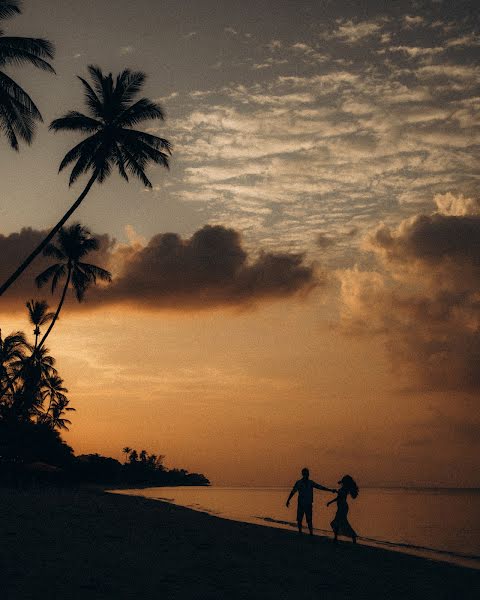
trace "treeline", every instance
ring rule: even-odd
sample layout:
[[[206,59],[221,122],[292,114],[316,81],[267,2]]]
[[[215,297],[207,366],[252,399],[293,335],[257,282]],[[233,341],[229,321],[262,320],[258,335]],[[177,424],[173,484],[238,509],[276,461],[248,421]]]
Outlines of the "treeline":
[[[103,456],[97,453],[74,456],[72,448],[62,441],[58,432],[46,427],[31,424],[25,424],[25,431],[17,431],[18,436],[16,446],[14,440],[1,437],[0,448],[0,483],[7,485],[56,484],[82,484],[86,483],[121,486],[207,486],[211,484],[203,474],[191,473],[184,469],[168,469],[163,465],[164,455],[149,454],[144,450],[139,452],[132,450],[128,453],[126,462],[122,463],[114,458]],[[0,424],[0,434],[5,433]],[[16,449],[15,454],[11,451]]]
[[[184,469],[168,469],[163,465],[164,455],[148,454],[144,449],[139,452],[125,448],[126,460],[123,464],[115,459],[95,454],[81,455],[76,460],[76,473],[81,480],[96,483],[106,483],[140,485],[163,486],[189,485],[204,486],[210,485],[209,481],[203,474],[191,473]]]

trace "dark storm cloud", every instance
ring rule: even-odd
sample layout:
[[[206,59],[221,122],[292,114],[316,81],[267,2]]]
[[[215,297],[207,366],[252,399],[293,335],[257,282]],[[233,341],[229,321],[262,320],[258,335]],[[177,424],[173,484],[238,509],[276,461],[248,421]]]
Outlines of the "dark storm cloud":
[[[436,213],[432,215],[420,215],[404,221],[394,230],[385,226],[379,227],[369,239],[369,248],[378,258],[383,271],[372,272],[350,271],[343,277],[344,323],[350,332],[383,334],[395,370],[411,375],[410,384],[428,389],[453,389],[469,391],[480,389],[480,299],[478,291],[480,283],[480,215],[448,215]]]
[[[224,227],[207,225],[185,240],[173,233],[154,235],[145,246],[135,242],[127,245],[117,244],[107,235],[98,236],[101,249],[88,257],[88,261],[111,270],[114,275],[113,282],[107,286],[102,285],[88,291],[84,307],[88,309],[101,306],[126,304],[133,307],[152,310],[164,308],[175,309],[206,309],[224,306],[248,307],[260,302],[306,294],[320,282],[311,264],[306,264],[302,254],[261,252],[251,258],[243,247],[238,232]],[[37,291],[33,278],[50,264],[51,260],[40,256],[0,301],[0,308],[3,312],[23,310],[25,301],[31,297],[50,297],[50,289]],[[22,258],[28,254],[43,237],[45,233],[24,228],[20,233],[0,237],[0,251],[3,259],[0,271],[3,280],[14,270]]]
[[[392,261],[407,262],[411,260],[420,261],[431,264],[432,266],[439,265],[443,262],[455,260],[462,264],[478,265],[480,260],[479,246],[480,240],[480,218],[476,216],[449,216],[436,214],[431,216],[427,215],[420,215],[408,222],[403,229],[401,235],[393,237],[389,228],[378,229],[372,239],[372,243],[384,252],[387,258]]]
[[[243,248],[237,231],[219,226],[205,226],[186,240],[176,234],[168,233],[154,236],[145,247],[136,250],[127,259],[123,273],[101,295],[104,301],[111,303],[126,303],[151,309],[164,307],[201,309],[227,305],[236,306],[253,304],[260,301],[286,297],[310,291],[316,284],[313,267],[304,263],[303,256],[299,254],[262,252],[253,260],[249,260],[247,253]]]

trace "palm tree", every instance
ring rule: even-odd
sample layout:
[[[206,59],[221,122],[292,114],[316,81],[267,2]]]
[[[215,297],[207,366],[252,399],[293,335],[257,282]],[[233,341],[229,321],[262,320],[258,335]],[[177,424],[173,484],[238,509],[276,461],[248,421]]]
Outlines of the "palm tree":
[[[31,355],[23,359],[20,371],[20,381],[17,383],[13,400],[13,414],[18,417],[28,418],[33,414],[39,415],[44,401],[42,390],[45,381],[50,378],[58,375],[55,365],[55,359],[49,355],[47,348],[38,346]]]
[[[6,136],[12,149],[19,151],[19,138],[28,143],[32,142],[35,126],[35,121],[42,121],[41,113],[28,94],[12,79],[1,70],[0,71],[0,129]],[[53,73],[56,73],[48,61],[54,57],[54,47],[47,39],[5,36],[0,30],[0,69],[7,66],[12,65],[30,64],[40,69]],[[20,13],[20,2],[16,0],[0,0],[0,19],[8,18]]]
[[[54,132],[66,130],[88,134],[87,138],[75,146],[66,154],[59,167],[59,171],[74,163],[70,176],[70,186],[83,174],[89,174],[90,178],[80,195],[70,208],[45,238],[0,288],[0,297],[47,245],[81,203],[95,182],[103,183],[115,167],[125,180],[129,182],[129,175],[138,178],[147,187],[153,187],[145,172],[146,167],[151,163],[168,168],[168,159],[171,152],[171,146],[168,140],[131,128],[147,120],[165,119],[161,106],[145,98],[132,102],[144,84],[146,77],[144,73],[124,70],[114,80],[112,74],[104,75],[99,67],[88,66],[92,84],[80,77],[84,92],[88,115],[72,110],[51,123],[50,128]]]
[[[19,331],[11,334],[3,339],[0,331],[0,398],[2,398],[6,391],[10,389],[11,393],[14,393],[14,382],[26,356],[26,351],[30,348],[23,333]]]
[[[127,463],[128,457],[130,453],[133,450],[129,447],[128,446],[124,447],[122,451],[125,455],[125,463]]]
[[[69,406],[69,401],[66,395],[69,391],[63,385],[63,380],[56,374],[44,378],[42,389],[42,399],[44,403],[48,399],[48,406],[41,416],[39,420],[49,423],[51,427],[68,430],[67,424],[71,424],[70,420],[64,418],[64,414],[69,411],[75,411],[75,409]]]
[[[69,402],[65,397],[65,400],[61,400],[52,405],[51,410],[50,425],[54,428],[69,430],[68,426],[72,422],[64,416],[67,411],[75,411],[76,409],[68,406]]]
[[[61,228],[58,234],[58,245],[50,244],[44,249],[44,255],[58,259],[58,263],[52,265],[36,277],[37,286],[41,287],[51,280],[51,291],[54,292],[59,281],[65,277],[65,282],[59,304],[47,330],[36,348],[41,349],[57,320],[63,305],[69,285],[72,284],[76,298],[80,302],[84,299],[84,295],[89,286],[96,283],[97,278],[103,281],[111,281],[111,274],[107,270],[92,264],[82,262],[83,258],[90,252],[99,248],[98,240],[92,236],[88,229],[77,223],[67,228]]]
[[[47,374],[42,383],[42,398],[44,403],[48,399],[48,406],[44,413],[48,414],[53,406],[59,403],[67,401],[66,393],[69,391],[63,385],[63,381],[57,373]]]
[[[33,299],[25,303],[29,314],[29,319],[32,325],[34,325],[34,334],[35,338],[34,349],[37,348],[38,340],[41,331],[40,327],[46,324],[52,320],[54,316],[54,312],[48,312],[48,305],[46,301],[38,301]]]

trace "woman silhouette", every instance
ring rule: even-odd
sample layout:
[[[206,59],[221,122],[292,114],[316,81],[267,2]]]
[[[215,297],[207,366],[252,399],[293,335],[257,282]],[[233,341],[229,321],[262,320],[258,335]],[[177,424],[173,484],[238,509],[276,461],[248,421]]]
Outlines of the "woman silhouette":
[[[334,519],[331,523],[331,526],[334,533],[334,540],[337,541],[338,535],[343,535],[352,538],[353,543],[356,543],[357,535],[349,523],[347,517],[349,508],[347,502],[347,497],[349,493],[354,500],[358,495],[359,490],[356,483],[350,475],[346,475],[337,483],[341,484],[341,488],[338,490],[338,494],[336,498],[327,503],[327,506],[335,502],[337,503],[337,511]]]

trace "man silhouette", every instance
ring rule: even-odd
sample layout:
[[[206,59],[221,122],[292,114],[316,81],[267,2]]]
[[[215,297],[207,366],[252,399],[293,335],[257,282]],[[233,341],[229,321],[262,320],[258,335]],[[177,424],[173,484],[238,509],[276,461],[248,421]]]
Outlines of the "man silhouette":
[[[313,490],[314,488],[325,491],[336,493],[335,489],[328,488],[317,483],[309,479],[309,468],[302,468],[302,478],[295,483],[291,491],[286,503],[288,509],[291,498],[298,492],[297,521],[298,529],[299,533],[302,533],[303,516],[305,515],[310,534],[313,535],[312,511],[313,505]]]

